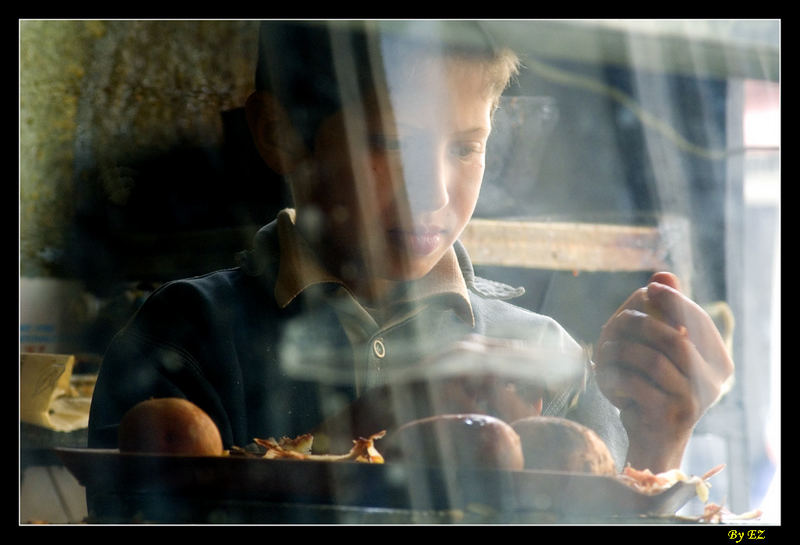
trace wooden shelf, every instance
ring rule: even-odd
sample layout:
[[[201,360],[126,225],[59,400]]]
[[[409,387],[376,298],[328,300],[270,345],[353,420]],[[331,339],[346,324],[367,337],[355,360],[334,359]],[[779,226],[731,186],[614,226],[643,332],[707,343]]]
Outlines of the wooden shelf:
[[[555,270],[590,271],[607,271],[611,272],[673,270],[687,265],[688,239],[688,224],[677,219],[666,219],[657,226],[637,226],[595,223],[473,219],[468,225],[461,238],[474,264]]]

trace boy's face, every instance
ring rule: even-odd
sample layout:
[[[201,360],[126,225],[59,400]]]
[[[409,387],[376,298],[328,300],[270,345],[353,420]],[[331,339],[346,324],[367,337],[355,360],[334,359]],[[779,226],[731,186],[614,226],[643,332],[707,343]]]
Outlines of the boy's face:
[[[329,266],[334,266],[346,281],[358,281],[367,278],[392,281],[417,279],[428,273],[457,239],[473,213],[478,197],[484,171],[486,146],[491,126],[492,99],[484,91],[482,71],[451,63],[422,65],[412,77],[388,78],[388,91],[369,97],[361,104],[348,107],[325,121],[318,132],[314,153],[315,174],[321,183],[309,187],[306,198],[298,202],[298,220]]]

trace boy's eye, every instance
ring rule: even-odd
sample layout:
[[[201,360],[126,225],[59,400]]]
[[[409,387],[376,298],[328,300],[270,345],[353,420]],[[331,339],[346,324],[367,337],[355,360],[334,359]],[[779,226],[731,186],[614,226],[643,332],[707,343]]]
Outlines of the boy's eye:
[[[435,144],[423,138],[410,138],[397,135],[373,134],[369,136],[371,148],[375,151],[382,152],[398,152],[402,151],[412,156],[418,152],[421,156],[425,156],[425,150],[431,150]],[[468,159],[475,155],[483,152],[483,144],[479,141],[467,141],[463,142],[454,142],[447,147],[448,153],[461,160]]]
[[[456,143],[450,146],[450,153],[459,158],[463,159],[468,158],[474,154],[480,154],[482,151],[482,145],[478,142],[465,142],[461,143]]]

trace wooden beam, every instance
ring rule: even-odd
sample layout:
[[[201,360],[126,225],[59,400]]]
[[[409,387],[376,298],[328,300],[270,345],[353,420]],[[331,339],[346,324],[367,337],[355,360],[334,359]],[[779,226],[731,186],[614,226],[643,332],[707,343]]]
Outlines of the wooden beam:
[[[640,226],[571,222],[510,221],[500,220],[473,219],[463,233],[461,238],[474,264],[555,270],[590,271],[644,271],[673,270],[676,266],[676,242],[687,242],[686,231],[677,234],[673,224],[668,230],[661,226]]]

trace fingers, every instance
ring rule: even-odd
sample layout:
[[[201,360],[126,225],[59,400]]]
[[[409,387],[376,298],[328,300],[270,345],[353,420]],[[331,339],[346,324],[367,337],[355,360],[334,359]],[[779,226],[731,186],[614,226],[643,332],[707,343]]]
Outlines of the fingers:
[[[704,321],[707,316],[704,310],[692,300],[683,295],[680,291],[665,283],[651,282],[646,286],[643,297],[643,309],[666,323],[676,328],[685,327],[689,329],[697,329],[698,325]]]
[[[715,362],[708,362],[687,336],[658,320],[637,311],[624,311],[608,327],[608,339],[598,345],[595,359],[600,387],[609,398],[616,397],[622,403],[629,399],[641,404],[651,403],[650,395],[655,390],[672,397],[677,404],[696,405],[704,409],[713,403],[718,397],[727,372],[726,367]],[[646,381],[647,388],[642,387],[642,381]],[[632,388],[623,394],[618,391]]]
[[[647,401],[651,391],[656,390],[673,398],[676,403],[691,404],[696,402],[697,406],[704,408],[708,406],[718,397],[720,390],[720,380],[714,369],[705,364],[691,343],[685,341],[683,351],[679,356],[669,357],[663,352],[639,343],[620,341],[610,341],[603,344],[598,351],[599,370],[598,379],[603,381],[602,387],[612,392],[616,389],[625,387],[624,375],[631,374],[647,382],[648,389],[643,394],[641,388],[629,392],[628,397],[638,402]],[[672,358],[676,358],[682,364],[677,366]]]
[[[687,313],[703,313],[702,309],[679,291],[679,283],[676,277],[670,273],[657,273],[652,276],[650,281],[646,286],[636,290],[617,310],[612,318],[625,310],[637,310],[649,314],[662,321],[676,328],[687,325]]]
[[[691,301],[681,294],[680,282],[674,274],[667,272],[657,272],[651,276],[647,286],[637,289],[616,311],[612,317],[626,309],[631,309],[653,313],[661,319],[673,316],[672,322],[676,323],[681,316],[679,305],[674,300]],[[673,300],[671,304],[667,299],[671,296]],[[667,306],[663,309],[659,308],[662,304]],[[660,316],[668,311],[670,312],[665,316]],[[683,325],[681,322],[676,325]]]
[[[668,272],[655,272],[650,278],[649,283],[658,283],[666,285],[677,291],[682,291],[678,277],[672,273]]]
[[[638,379],[647,380],[649,386],[657,389],[668,395],[681,396],[686,389],[689,377],[681,371],[662,353],[645,345],[623,341],[609,341],[598,347],[597,360],[604,362],[599,367],[598,380],[602,379],[605,384],[611,392],[623,385],[625,375],[634,373]],[[620,393],[615,392],[616,397],[624,397]]]
[[[631,450],[635,458],[646,460],[658,444],[676,454],[678,462],[686,438],[706,409],[718,399],[723,385],[733,371],[733,365],[720,334],[710,317],[701,307],[681,293],[679,279],[670,273],[653,274],[648,285],[635,291],[603,327],[594,356],[598,386],[612,403],[620,409],[622,421],[631,439]]]
[[[704,309],[679,291],[680,285],[676,276],[666,272],[653,274],[648,285],[635,291],[604,326],[598,343],[618,337],[626,338],[628,334],[618,322],[625,322],[625,314],[631,311],[638,311],[668,325],[679,332],[685,332],[698,351],[709,364],[713,366],[716,372],[727,377],[733,372],[733,365],[722,337],[712,319]],[[611,327],[616,323],[617,327]]]
[[[685,405],[674,396],[660,388],[651,380],[636,371],[615,366],[603,369],[597,376],[598,385],[610,401],[619,408],[625,427],[630,431],[651,426],[663,426],[663,420],[672,407]]]
[[[647,298],[647,287],[636,289],[626,300],[612,315],[603,327],[604,328],[621,312],[628,309],[638,310],[644,312],[645,310],[645,302]]]
[[[725,342],[713,320],[703,308],[674,289],[664,284],[652,283],[647,286],[647,302],[644,306],[666,323],[685,332],[703,358],[713,369],[717,373],[726,377],[733,372],[733,363],[728,352]]]
[[[653,351],[663,354],[676,365],[678,370],[685,376],[689,375],[688,362],[694,359],[694,346],[684,333],[649,314],[636,310],[626,309],[619,313],[605,326],[598,348],[598,352],[609,342],[624,341],[628,344],[632,343],[641,344],[648,347]]]
[[[678,432],[692,429],[705,410],[715,398],[715,383],[705,378],[684,376],[662,355],[650,352],[649,348],[641,345],[608,343],[604,348],[604,358],[613,358],[612,362],[598,368],[597,379],[598,385],[609,400],[620,409],[623,426],[639,440],[643,434],[649,435],[663,433],[670,436]],[[644,361],[649,361],[650,365],[637,365]]]

